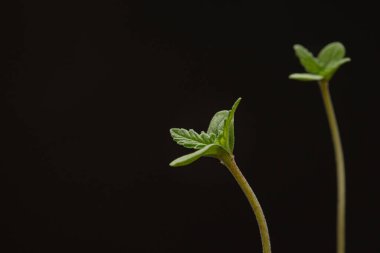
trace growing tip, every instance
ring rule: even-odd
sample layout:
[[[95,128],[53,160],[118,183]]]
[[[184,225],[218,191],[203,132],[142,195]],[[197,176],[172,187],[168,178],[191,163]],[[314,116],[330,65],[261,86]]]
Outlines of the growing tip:
[[[235,102],[232,107],[231,111],[235,111],[238,106],[240,103],[240,102],[242,99],[240,96]]]
[[[302,48],[304,48],[304,46],[300,44],[294,44],[293,47],[294,50],[296,51]]]

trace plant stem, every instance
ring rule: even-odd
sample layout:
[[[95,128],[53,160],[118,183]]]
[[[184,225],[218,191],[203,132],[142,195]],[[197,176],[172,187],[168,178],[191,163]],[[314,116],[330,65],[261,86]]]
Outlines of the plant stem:
[[[331,133],[335,154],[335,158],[337,170],[337,225],[336,229],[337,237],[337,253],[345,253],[345,212],[346,198],[345,194],[346,189],[345,182],[345,170],[343,150],[339,132],[339,130],[331,98],[329,90],[329,83],[326,81],[321,81],[319,86],[321,90],[323,100],[326,111]]]
[[[257,222],[259,227],[261,238],[262,243],[263,253],[271,253],[271,249],[269,233],[267,223],[263,211],[259,202],[251,187],[238,167],[232,155],[227,156],[222,158],[222,162],[229,170],[241,188],[249,202],[251,206],[256,217]]]

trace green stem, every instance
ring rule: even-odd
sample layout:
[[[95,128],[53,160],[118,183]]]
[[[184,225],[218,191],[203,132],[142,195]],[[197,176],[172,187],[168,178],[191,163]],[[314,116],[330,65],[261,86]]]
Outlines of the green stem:
[[[271,249],[269,233],[267,223],[263,211],[259,202],[257,198],[249,184],[241,172],[236,163],[233,156],[228,155],[227,157],[223,157],[222,162],[229,170],[241,188],[249,202],[251,206],[256,217],[257,222],[259,227],[261,238],[262,243],[263,253],[271,253]]]
[[[331,132],[332,139],[334,147],[336,164],[337,170],[337,225],[336,229],[337,237],[337,253],[345,253],[345,212],[346,198],[345,194],[346,189],[345,184],[345,170],[343,150],[339,132],[339,130],[331,98],[329,90],[329,83],[326,81],[320,81],[320,87],[324,104],[326,111],[329,124]]]

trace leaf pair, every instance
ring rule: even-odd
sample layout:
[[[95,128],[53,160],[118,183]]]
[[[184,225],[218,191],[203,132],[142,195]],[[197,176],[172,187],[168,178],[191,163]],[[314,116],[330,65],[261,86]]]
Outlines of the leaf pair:
[[[225,155],[232,155],[234,147],[234,115],[241,99],[240,97],[234,104],[231,110],[226,110],[220,111],[215,114],[210,122],[207,133],[202,131],[200,134],[196,133],[193,129],[188,130],[181,128],[174,128],[170,129],[170,133],[174,141],[180,145],[189,148],[196,149],[197,151],[181,157],[170,163],[170,166],[176,167],[188,165],[203,156],[218,158]]]
[[[296,73],[289,76],[289,78],[301,81],[323,81],[321,80],[329,81],[341,65],[342,65],[350,61],[350,58],[345,58],[345,47],[339,42],[334,42],[327,45],[319,52],[318,57],[314,57],[312,53],[307,50],[306,48],[301,45],[295,45],[294,48],[296,55],[299,59],[304,68],[308,73]]]

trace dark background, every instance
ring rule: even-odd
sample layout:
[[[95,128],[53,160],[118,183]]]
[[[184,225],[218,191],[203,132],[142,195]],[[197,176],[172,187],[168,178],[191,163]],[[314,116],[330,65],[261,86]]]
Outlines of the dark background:
[[[211,117],[216,111],[229,108],[238,96],[244,97],[235,118],[237,160],[263,205],[269,224],[274,252],[335,252],[335,172],[333,151],[326,119],[317,85],[300,83],[286,78],[290,73],[302,71],[292,49],[293,43],[302,43],[315,52],[328,42],[342,41],[353,61],[342,68],[334,78],[331,87],[346,154],[348,198],[347,229],[347,253],[379,253],[379,220],[378,103],[379,69],[378,8],[363,1],[325,4],[315,2],[215,1],[148,1],[142,0],[67,1],[12,1],[1,7],[1,63],[1,133],[0,208],[1,252],[260,252],[260,240],[257,226],[247,201],[227,170],[214,159],[204,159],[184,168],[170,168],[167,163],[188,151],[172,142],[168,132],[172,126],[205,130]]]

